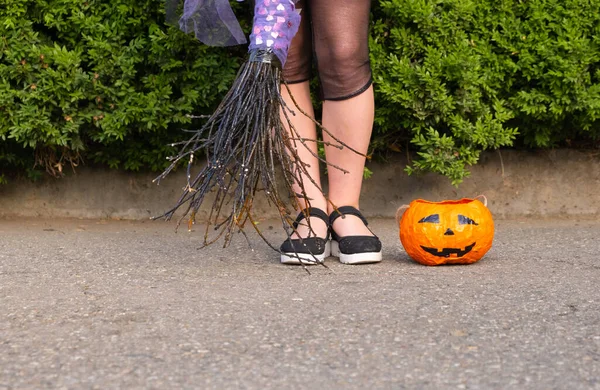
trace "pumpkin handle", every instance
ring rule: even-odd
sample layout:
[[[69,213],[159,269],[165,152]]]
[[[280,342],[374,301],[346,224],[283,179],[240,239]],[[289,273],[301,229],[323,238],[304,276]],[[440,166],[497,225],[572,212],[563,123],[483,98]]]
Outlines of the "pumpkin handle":
[[[400,206],[397,210],[395,217],[398,224],[399,226],[402,215],[409,207],[409,205],[405,205],[407,204]]]
[[[483,199],[482,202],[486,208],[487,206],[487,197],[484,195],[482,194],[477,196],[473,199],[477,199],[479,198]]]

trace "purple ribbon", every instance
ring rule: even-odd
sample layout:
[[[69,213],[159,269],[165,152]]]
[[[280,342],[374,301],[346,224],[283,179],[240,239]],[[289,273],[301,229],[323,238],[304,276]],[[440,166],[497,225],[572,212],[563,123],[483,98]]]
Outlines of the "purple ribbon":
[[[246,38],[237,20],[228,0],[185,0],[183,8],[183,12],[179,20],[179,26],[181,30],[187,33],[194,32],[197,39],[209,46],[230,46],[247,43]],[[181,0],[167,0],[167,20],[174,21],[175,17],[175,11]]]
[[[179,20],[179,25],[182,31],[189,33],[194,32],[197,39],[210,46],[230,46],[248,43],[246,38],[237,20],[228,0],[185,0],[182,15]],[[284,66],[291,41],[298,29],[300,22],[300,13],[295,7],[295,0],[256,0],[253,24],[250,40],[249,51],[261,50],[274,53]],[[176,7],[180,0],[167,0],[167,19],[173,21]]]

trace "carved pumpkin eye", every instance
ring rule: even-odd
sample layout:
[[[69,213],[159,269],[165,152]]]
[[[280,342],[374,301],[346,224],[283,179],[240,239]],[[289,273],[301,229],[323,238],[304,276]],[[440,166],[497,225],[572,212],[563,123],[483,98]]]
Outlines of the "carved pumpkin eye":
[[[419,220],[418,223],[438,223],[440,222],[439,218],[439,214],[432,214]]]
[[[475,221],[463,215],[458,215],[458,221],[460,225],[470,224],[473,225],[479,225]]]

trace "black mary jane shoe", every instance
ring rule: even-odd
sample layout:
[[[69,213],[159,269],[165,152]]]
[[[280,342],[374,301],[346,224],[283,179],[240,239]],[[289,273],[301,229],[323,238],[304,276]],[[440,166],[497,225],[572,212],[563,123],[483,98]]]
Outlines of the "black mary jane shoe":
[[[331,250],[329,227],[329,219],[326,213],[322,210],[318,208],[309,208],[299,213],[293,225],[294,230],[298,228],[300,222],[308,217],[315,217],[321,219],[326,223],[328,230],[326,238],[316,237],[310,237],[299,239],[288,239],[284,241],[280,248],[281,254],[281,263],[286,264],[303,264],[308,265],[322,263],[324,259],[330,256]]]
[[[368,222],[359,210],[351,206],[341,206],[329,216],[329,223],[332,236],[331,251],[332,256],[338,257],[341,262],[345,264],[359,264],[380,262],[382,258],[382,245],[380,239],[376,236],[350,236],[340,237],[333,229],[333,224],[336,219],[340,217],[344,218],[345,215],[353,215],[359,218],[368,227]]]

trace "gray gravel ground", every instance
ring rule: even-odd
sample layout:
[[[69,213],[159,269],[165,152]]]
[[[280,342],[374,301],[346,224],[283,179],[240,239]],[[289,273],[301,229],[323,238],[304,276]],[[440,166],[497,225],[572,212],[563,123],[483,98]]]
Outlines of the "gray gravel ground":
[[[310,275],[299,267],[281,266],[276,254],[256,239],[254,252],[240,236],[227,250],[216,246],[197,252],[200,232],[174,234],[173,225],[161,222],[123,222],[56,220],[0,221],[0,389],[76,389],[281,388],[334,389],[339,388],[404,389],[600,389],[600,240],[600,222],[567,220],[537,221],[498,221],[494,247],[481,262],[467,266],[425,267],[412,262],[402,250],[393,220],[373,220],[372,225],[385,244],[384,262],[375,265],[345,266],[330,258],[326,267],[312,267]],[[281,239],[276,224],[260,223],[274,243]]]

